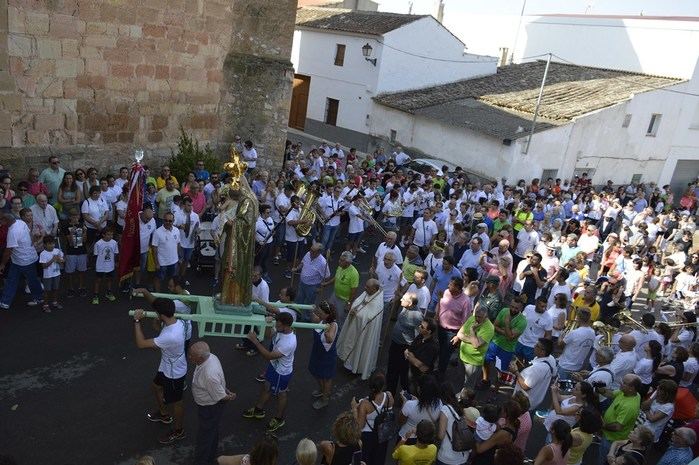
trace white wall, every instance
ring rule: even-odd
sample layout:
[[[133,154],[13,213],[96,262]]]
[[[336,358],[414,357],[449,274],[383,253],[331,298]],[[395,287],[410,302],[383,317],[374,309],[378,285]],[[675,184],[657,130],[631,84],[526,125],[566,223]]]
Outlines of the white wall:
[[[478,55],[464,53],[464,44],[436,21],[433,17],[429,16],[405,25],[386,34],[382,38],[369,42],[373,46],[379,45],[379,39],[385,44],[379,64],[380,72],[376,93],[390,92],[433,85],[496,73],[497,57]]]
[[[585,17],[573,17],[529,16],[524,18],[517,42],[517,49],[514,56],[516,62],[522,61],[522,57],[529,57],[551,52],[577,64],[685,78],[691,77],[699,54],[699,21],[680,21],[645,19],[616,19]]]

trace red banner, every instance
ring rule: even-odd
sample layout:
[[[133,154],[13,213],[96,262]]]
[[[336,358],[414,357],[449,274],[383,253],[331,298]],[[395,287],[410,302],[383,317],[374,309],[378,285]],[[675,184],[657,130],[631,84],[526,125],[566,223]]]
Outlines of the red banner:
[[[119,252],[118,275],[120,282],[131,276],[133,269],[140,266],[140,224],[139,213],[142,209],[145,179],[144,180],[142,164],[136,163],[131,168],[129,183],[129,192],[125,217],[125,223],[119,246]]]

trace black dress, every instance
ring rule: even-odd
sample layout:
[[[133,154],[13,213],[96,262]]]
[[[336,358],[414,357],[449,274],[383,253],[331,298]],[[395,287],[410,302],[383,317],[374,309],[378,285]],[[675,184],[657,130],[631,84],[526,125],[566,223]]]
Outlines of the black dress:
[[[325,460],[324,455],[321,461],[321,465],[350,465],[352,462],[353,455],[356,451],[360,451],[361,449],[359,445],[355,444],[343,446],[339,446],[333,440],[332,445],[334,451],[332,461],[328,464]]]
[[[471,465],[492,465],[494,460],[495,453],[498,448],[497,446],[491,448],[483,453],[475,455]],[[517,432],[506,426],[501,429],[507,431],[511,436],[513,442],[516,437]]]

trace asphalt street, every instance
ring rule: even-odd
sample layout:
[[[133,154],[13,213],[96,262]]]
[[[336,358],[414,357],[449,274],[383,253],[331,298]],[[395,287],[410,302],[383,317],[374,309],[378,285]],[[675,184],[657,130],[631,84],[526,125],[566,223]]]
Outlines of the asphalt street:
[[[149,385],[157,369],[160,355],[158,351],[137,349],[134,342],[132,320],[127,314],[128,310],[145,307],[145,300],[120,294],[116,302],[92,306],[87,298],[63,299],[65,309],[44,315],[39,308],[24,306],[29,297],[23,294],[17,297],[11,309],[0,313],[0,339],[3,349],[0,353],[0,453],[13,455],[19,464],[88,465],[133,464],[139,456],[146,454],[154,456],[158,465],[192,463],[196,425],[196,409],[189,390],[185,394],[185,429],[188,437],[172,445],[162,446],[156,441],[169,427],[147,421],[144,415],[155,407]],[[307,369],[312,339],[309,330],[298,330],[299,339],[285,427],[276,432],[280,447],[280,465],[292,464],[297,441],[305,437],[317,441],[330,438],[330,427],[336,415],[349,407],[352,396],[364,396],[365,385],[360,378],[339,368],[330,405],[324,410],[313,410],[311,393],[317,386]],[[229,388],[237,393],[237,399],[228,404],[221,425],[221,452],[228,454],[245,453],[265,432],[266,420],[246,420],[240,415],[255,402],[261,385],[253,378],[265,368],[265,361],[260,356],[250,357],[232,348],[237,339],[210,336],[207,341],[222,363]],[[211,295],[212,274],[206,271],[200,274],[190,269],[191,294]],[[543,444],[546,432],[536,420],[526,455],[533,457]],[[284,266],[271,266],[271,298],[289,281],[283,278]],[[362,284],[367,277],[370,261],[370,253],[359,255],[355,264],[361,274]],[[460,387],[464,370],[458,366],[449,369],[448,376],[455,386]],[[343,236],[339,234],[330,268],[334,272]],[[368,250],[373,253],[378,237],[368,237]],[[385,343],[379,364],[385,366]],[[147,338],[155,334],[146,323]],[[268,419],[274,406],[268,403]]]

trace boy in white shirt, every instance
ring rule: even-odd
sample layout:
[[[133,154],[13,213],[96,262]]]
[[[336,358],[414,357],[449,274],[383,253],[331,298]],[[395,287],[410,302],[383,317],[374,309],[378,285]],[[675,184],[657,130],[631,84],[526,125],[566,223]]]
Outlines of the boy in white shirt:
[[[192,200],[188,197],[184,197],[182,203],[183,207],[180,215],[176,216],[175,226],[180,229],[180,263],[179,276],[184,278],[188,266],[192,258],[195,245],[198,234],[200,223],[199,215],[192,211]],[[185,281],[186,285],[189,282]]]
[[[48,235],[43,238],[44,249],[39,256],[39,261],[43,269],[44,302],[43,307],[44,313],[50,313],[51,309],[49,303],[56,309],[63,309],[62,305],[58,303],[57,297],[60,284],[60,268],[64,261],[64,256],[61,250],[55,248],[56,241],[53,236]]]
[[[112,288],[116,257],[118,253],[118,247],[117,243],[113,238],[113,232],[111,228],[106,228],[102,234],[102,238],[94,244],[94,254],[96,257],[94,296],[92,300],[92,305],[99,305],[99,292],[102,279],[106,279],[106,288],[105,297],[110,301],[117,300],[112,292]]]

